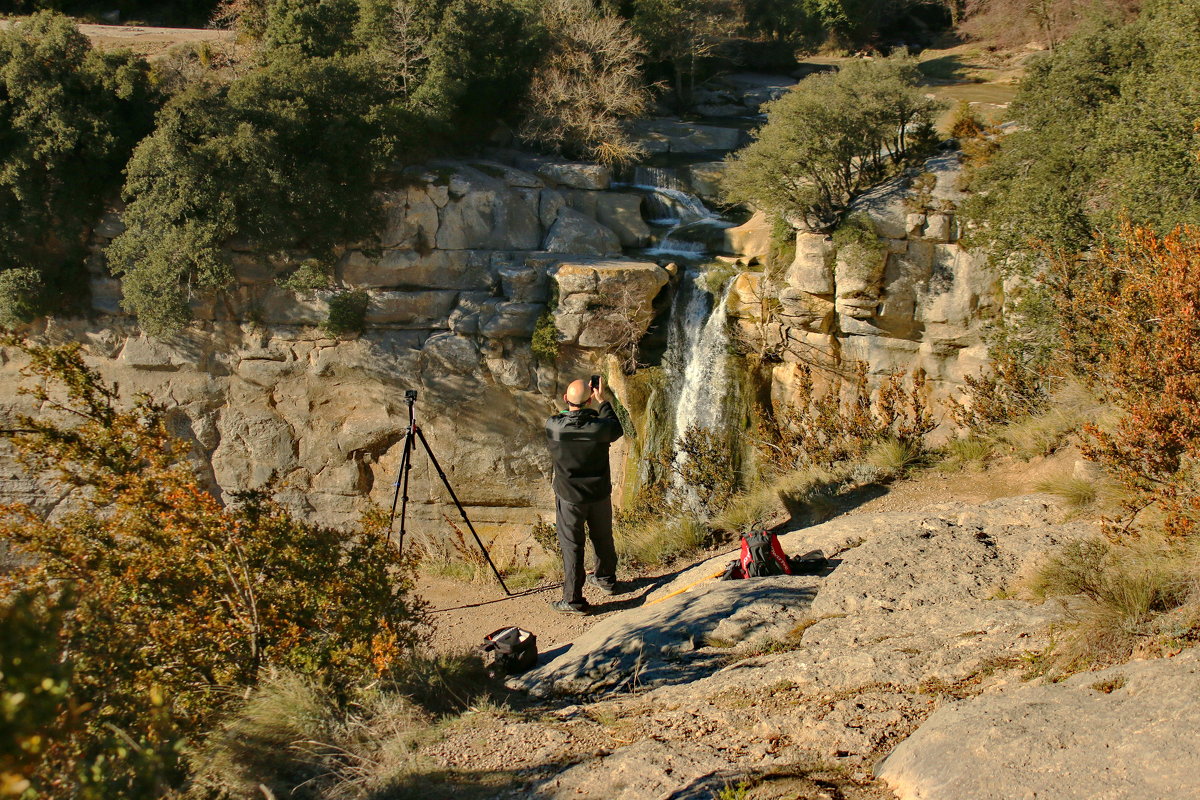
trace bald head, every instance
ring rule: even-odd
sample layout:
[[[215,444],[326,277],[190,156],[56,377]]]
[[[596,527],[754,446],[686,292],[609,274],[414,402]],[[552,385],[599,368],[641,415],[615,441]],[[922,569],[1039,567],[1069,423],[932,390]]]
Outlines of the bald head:
[[[582,406],[586,404],[591,396],[592,390],[584,380],[575,380],[568,386],[564,397],[568,404],[576,406]]]

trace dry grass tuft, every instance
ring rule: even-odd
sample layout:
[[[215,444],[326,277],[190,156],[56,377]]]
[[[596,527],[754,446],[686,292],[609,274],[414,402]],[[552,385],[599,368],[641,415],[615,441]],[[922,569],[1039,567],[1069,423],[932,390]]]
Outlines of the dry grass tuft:
[[[938,465],[938,469],[945,471],[958,471],[964,469],[972,469],[979,470],[986,466],[987,462],[994,454],[996,445],[994,441],[977,435],[973,435],[949,441],[942,449],[942,459]]]
[[[1155,654],[1200,643],[1200,561],[1196,545],[1179,546],[1149,537],[1117,545],[1100,537],[1069,543],[1040,570],[1030,586],[1036,597],[1067,597],[1074,622],[1068,635],[1052,652],[1050,667],[1066,673],[1123,662],[1136,653]]]
[[[888,438],[869,449],[865,456],[865,461],[880,470],[883,475],[890,478],[900,476],[922,461],[924,453],[919,443],[906,439]]]
[[[1070,473],[1062,473],[1042,479],[1034,486],[1037,491],[1047,493],[1058,497],[1064,501],[1068,507],[1078,510],[1088,508],[1096,503],[1100,495],[1098,481],[1077,477]]]
[[[257,687],[239,710],[205,741],[196,754],[193,797],[263,797],[262,786],[274,796],[316,800],[343,800],[381,796],[397,783],[419,777],[423,766],[418,753],[421,743],[436,735],[436,720],[444,714],[503,715],[508,710],[495,699],[501,688],[486,672],[477,654],[415,655],[389,680],[334,691],[309,678],[290,672],[277,672]]]
[[[702,549],[710,541],[710,532],[701,522],[693,517],[671,518],[665,515],[661,521],[650,521],[629,525],[619,525],[615,528],[614,535],[617,552],[630,564],[647,567],[668,565],[679,558]]]

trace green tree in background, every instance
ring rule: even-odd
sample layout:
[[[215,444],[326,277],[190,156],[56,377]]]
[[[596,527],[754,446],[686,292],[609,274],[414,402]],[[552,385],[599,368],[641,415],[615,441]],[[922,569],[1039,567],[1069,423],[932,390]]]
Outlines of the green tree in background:
[[[632,20],[634,29],[647,45],[650,58],[668,65],[676,104],[682,108],[690,107],[696,83],[705,61],[715,55],[719,49],[740,26],[740,17],[732,0],[636,0]]]
[[[428,45],[427,70],[422,83],[411,95],[415,109],[440,124],[458,140],[478,141],[491,133],[497,120],[516,122],[516,112],[527,92],[532,71],[544,44],[535,15],[529,5],[518,0],[449,0]]]
[[[189,320],[188,303],[197,293],[223,289],[233,278],[224,244],[237,234],[267,253],[298,251],[328,266],[335,243],[361,238],[375,223],[375,207],[371,201],[373,181],[395,120],[377,107],[379,76],[367,61],[357,58],[307,58],[285,46],[264,66],[227,86],[194,86],[172,99],[160,114],[156,131],[139,145],[130,162],[125,190],[127,230],[108,248],[109,267],[124,280],[125,303],[149,333],[162,334],[178,328]]]
[[[98,53],[68,18],[45,11],[0,33],[0,325],[12,325],[38,312],[59,306],[86,287],[83,266],[87,233],[101,211],[103,201],[119,186],[120,172],[136,141],[149,130],[153,108],[146,63],[126,52]]]
[[[732,202],[748,203],[780,216],[801,220],[817,230],[835,226],[852,197],[885,177],[889,170],[902,164],[914,148],[913,130],[928,127],[937,106],[918,90],[915,60],[902,55],[886,59],[849,63],[837,73],[811,76],[800,83],[795,89],[765,107],[769,119],[752,144],[729,157],[723,190]]]
[[[987,246],[1004,271],[1024,278],[1024,289],[1012,302],[1021,326],[1000,332],[1004,347],[1034,371],[1061,369],[1060,334],[1074,323],[1063,316],[1064,303],[1051,297],[1041,279],[1051,255],[1061,262],[1071,255],[1090,251],[1097,239],[1114,235],[1126,221],[1163,235],[1178,225],[1200,222],[1200,163],[1195,154],[1200,151],[1200,71],[1200,0],[1154,0],[1134,22],[1116,27],[1098,24],[1082,29],[1030,68],[1010,112],[1019,129],[999,140],[999,148],[976,174],[965,212],[976,222],[970,241]],[[1071,276],[1057,275],[1057,291],[1071,295]]]

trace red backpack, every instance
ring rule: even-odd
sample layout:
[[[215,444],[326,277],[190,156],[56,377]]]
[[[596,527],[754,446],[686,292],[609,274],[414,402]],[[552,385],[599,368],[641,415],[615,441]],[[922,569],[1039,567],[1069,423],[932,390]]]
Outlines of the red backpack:
[[[741,536],[740,554],[738,560],[730,564],[725,578],[737,578],[758,577],[794,573],[775,533],[759,532]]]

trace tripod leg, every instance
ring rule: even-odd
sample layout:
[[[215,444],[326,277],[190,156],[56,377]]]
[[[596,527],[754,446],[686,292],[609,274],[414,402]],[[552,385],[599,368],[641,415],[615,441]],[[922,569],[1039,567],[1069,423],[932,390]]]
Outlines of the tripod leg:
[[[416,432],[434,467],[480,549],[501,586],[507,595],[512,596],[512,592],[508,588],[482,541],[472,525],[464,508],[453,489],[445,473],[444,473],[422,431],[418,428]]]
[[[411,468],[411,455],[413,448],[411,428],[405,435],[401,461],[395,485],[395,489],[389,522],[388,539],[390,543],[391,528],[396,516],[397,505],[403,488],[403,504],[401,508],[401,529],[399,539],[399,546],[402,550],[404,535],[404,529],[406,518],[406,509],[408,498],[408,475]]]
[[[400,527],[397,548],[398,552],[403,552],[403,548],[406,530],[406,513],[409,496],[408,490],[409,486],[409,478],[412,467],[412,454],[415,449],[412,429],[406,434],[406,448],[403,458],[402,497],[400,517]]]

